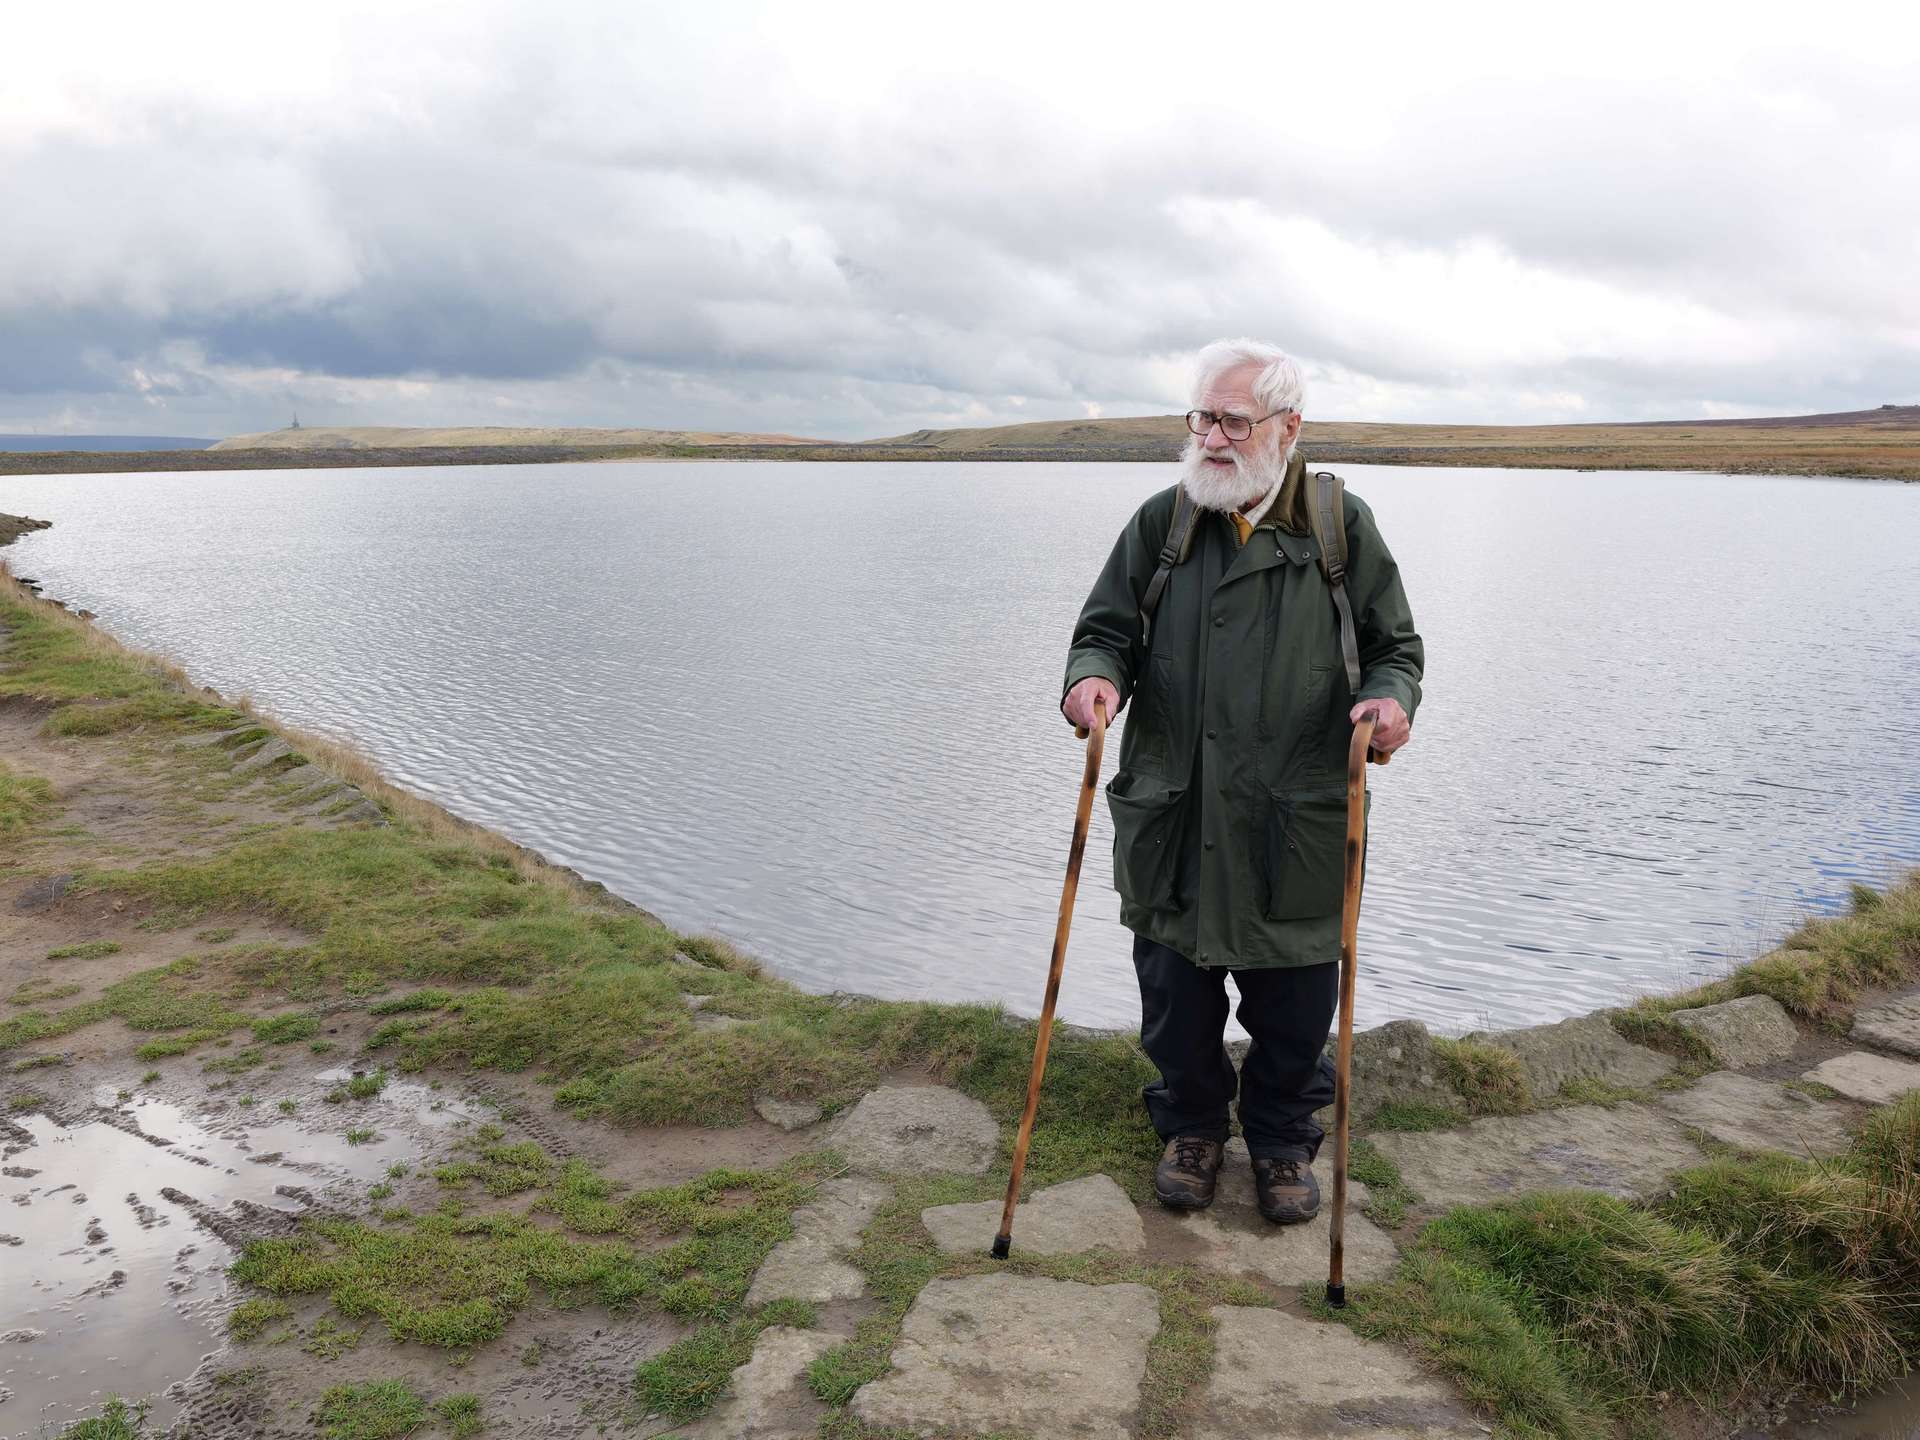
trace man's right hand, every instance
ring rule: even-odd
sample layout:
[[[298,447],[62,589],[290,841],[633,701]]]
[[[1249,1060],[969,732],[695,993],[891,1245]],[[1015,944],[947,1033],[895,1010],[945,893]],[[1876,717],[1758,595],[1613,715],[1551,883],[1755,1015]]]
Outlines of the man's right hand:
[[[1067,693],[1062,705],[1064,715],[1079,730],[1090,730],[1094,723],[1094,706],[1096,701],[1102,702],[1107,724],[1111,723],[1119,708],[1119,697],[1117,689],[1110,681],[1098,676],[1089,676],[1074,685]]]

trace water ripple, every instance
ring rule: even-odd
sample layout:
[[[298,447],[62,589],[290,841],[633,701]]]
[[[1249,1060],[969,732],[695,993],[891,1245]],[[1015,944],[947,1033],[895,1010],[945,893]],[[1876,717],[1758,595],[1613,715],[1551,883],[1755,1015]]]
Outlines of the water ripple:
[[[1038,1006],[1079,774],[1079,750],[1055,712],[1064,645],[1086,588],[1131,508],[1171,478],[1163,466],[656,465],[67,476],[9,480],[8,506],[57,522],[18,543],[16,563],[129,641],[174,655],[202,680],[368,749],[397,780],[578,868],[681,926],[723,933],[808,987]],[[1376,784],[1359,1010],[1363,1023],[1413,1013],[1444,1029],[1549,1019],[1709,976],[1760,951],[1804,915],[1920,860],[1920,487],[1779,478],[1354,468],[1348,479],[1373,505],[1400,562],[1431,657],[1417,743]],[[1131,1024],[1138,1004],[1110,877],[1110,827],[1097,805],[1062,1012],[1086,1023]],[[1814,511],[1847,566],[1815,566],[1802,543]]]

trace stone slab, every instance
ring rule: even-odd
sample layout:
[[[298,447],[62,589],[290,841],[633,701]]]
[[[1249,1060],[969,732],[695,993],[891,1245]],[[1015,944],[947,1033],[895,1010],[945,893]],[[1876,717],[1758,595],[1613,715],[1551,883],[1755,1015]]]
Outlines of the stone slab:
[[[865,1291],[864,1275],[847,1258],[858,1245],[860,1234],[889,1194],[886,1187],[870,1180],[851,1178],[823,1182],[817,1199],[793,1213],[793,1236],[775,1245],[757,1271],[747,1297],[749,1308],[787,1297],[815,1303],[859,1298]]]
[[[1837,1056],[1808,1071],[1803,1078],[1826,1085],[1851,1099],[1874,1104],[1888,1103],[1907,1091],[1920,1089],[1920,1064],[1885,1057],[1862,1051],[1856,1051]]]
[[[1920,1057],[1920,994],[1895,999],[1859,1012],[1853,1023],[1851,1035],[1856,1042],[1914,1057]]]
[[[1213,1310],[1216,1362],[1204,1395],[1205,1411],[1190,1434],[1194,1440],[1305,1440],[1479,1440],[1490,1432],[1446,1384],[1423,1371],[1406,1350],[1387,1342],[1363,1340],[1344,1325],[1308,1319],[1278,1310],[1217,1305]]]
[[[1136,1284],[1090,1285],[1008,1273],[931,1280],[909,1308],[892,1356],[894,1372],[861,1388],[850,1404],[855,1417],[871,1427],[895,1427],[916,1435],[1013,1432],[1091,1440],[1127,1440],[1138,1407],[1148,1345],[1159,1326],[1158,1300],[1150,1288]]]
[[[1603,1015],[1595,1014],[1517,1030],[1474,1033],[1466,1038],[1508,1050],[1519,1058],[1530,1093],[1539,1100],[1556,1095],[1568,1081],[1595,1080],[1626,1088],[1643,1088],[1653,1084],[1677,1067],[1675,1059],[1623,1039]]]
[[[1716,1064],[1731,1068],[1759,1065],[1786,1058],[1798,1045],[1799,1033],[1784,1008],[1769,996],[1753,995],[1709,1006],[1670,1012],[1668,1020],[1704,1041]]]
[[[787,1132],[806,1128],[819,1122],[822,1117],[822,1108],[817,1102],[801,1100],[785,1100],[769,1096],[761,1096],[754,1099],[753,1108],[761,1119]]]
[[[841,1337],[777,1325],[762,1331],[749,1361],[734,1371],[725,1396],[707,1416],[690,1430],[673,1432],[688,1436],[690,1440],[815,1440],[826,1407],[813,1395],[805,1380],[806,1368],[822,1354],[842,1342]]]
[[[1176,1214],[1175,1221],[1200,1248],[1195,1263],[1225,1274],[1255,1274],[1280,1285],[1293,1285],[1325,1280],[1327,1272],[1332,1182],[1331,1146],[1323,1147],[1312,1168],[1322,1191],[1321,1209],[1311,1222],[1279,1226],[1260,1215],[1254,1195],[1250,1160],[1243,1139],[1229,1141],[1214,1205],[1203,1211]],[[1363,1283],[1386,1278],[1400,1258],[1394,1240],[1359,1211],[1369,1197],[1365,1185],[1350,1182],[1344,1242],[1344,1272],[1348,1282]]]
[[[856,1170],[880,1173],[925,1174],[949,1173],[982,1174],[994,1163],[998,1153],[999,1127],[982,1103],[946,1087],[890,1085],[869,1092],[833,1126],[824,1143],[841,1153]]]
[[[1407,1184],[1427,1202],[1444,1205],[1479,1203],[1542,1188],[1590,1188],[1625,1198],[1644,1198],[1657,1192],[1672,1171],[1704,1162],[1705,1157],[1671,1117],[1645,1106],[1629,1103],[1614,1107],[1576,1106],[1518,1116],[1482,1119],[1456,1130],[1417,1133],[1375,1133],[1369,1137],[1374,1145],[1398,1165]]]
[[[1139,1212],[1116,1182],[1102,1173],[1039,1190],[1023,1201],[1015,1212],[1013,1242],[1016,1251],[1037,1254],[1070,1254],[1100,1248],[1138,1254],[1147,1248],[1145,1229]],[[997,1235],[1004,1201],[992,1201],[931,1207],[921,1212],[921,1220],[941,1250],[950,1253],[986,1253]]]
[[[1851,1116],[1845,1107],[1788,1090],[1780,1084],[1722,1070],[1708,1075],[1691,1087],[1662,1096],[1661,1107],[1685,1125],[1704,1131],[1722,1142],[1751,1150],[1776,1150],[1802,1157],[1831,1157],[1845,1152],[1852,1142],[1847,1126]]]

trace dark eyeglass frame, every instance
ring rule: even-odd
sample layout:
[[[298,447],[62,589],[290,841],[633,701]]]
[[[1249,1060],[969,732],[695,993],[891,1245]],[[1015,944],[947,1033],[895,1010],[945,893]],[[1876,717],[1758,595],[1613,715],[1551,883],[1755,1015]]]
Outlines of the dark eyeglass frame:
[[[1195,409],[1185,413],[1186,426],[1192,434],[1204,438],[1217,423],[1230,441],[1239,442],[1248,439],[1256,426],[1280,415],[1293,413],[1287,410],[1274,411],[1257,419],[1231,414],[1220,415],[1210,411]],[[1244,427],[1243,433],[1235,433],[1235,424]]]

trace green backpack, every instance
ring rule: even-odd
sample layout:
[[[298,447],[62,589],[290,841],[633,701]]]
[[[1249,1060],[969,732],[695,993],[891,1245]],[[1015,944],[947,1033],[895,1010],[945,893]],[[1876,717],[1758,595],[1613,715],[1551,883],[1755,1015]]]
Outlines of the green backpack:
[[[1329,471],[1308,472],[1313,494],[1307,508],[1308,525],[1317,547],[1319,567],[1328,584],[1339,618],[1341,648],[1351,691],[1358,691],[1361,681],[1356,632],[1350,601],[1345,588],[1348,552],[1344,513],[1344,484],[1340,477]],[[1175,509],[1159,555],[1158,567],[1141,600],[1140,615],[1143,647],[1150,645],[1151,622],[1173,569],[1185,561],[1190,550],[1200,511],[1183,486],[1178,487]]]

